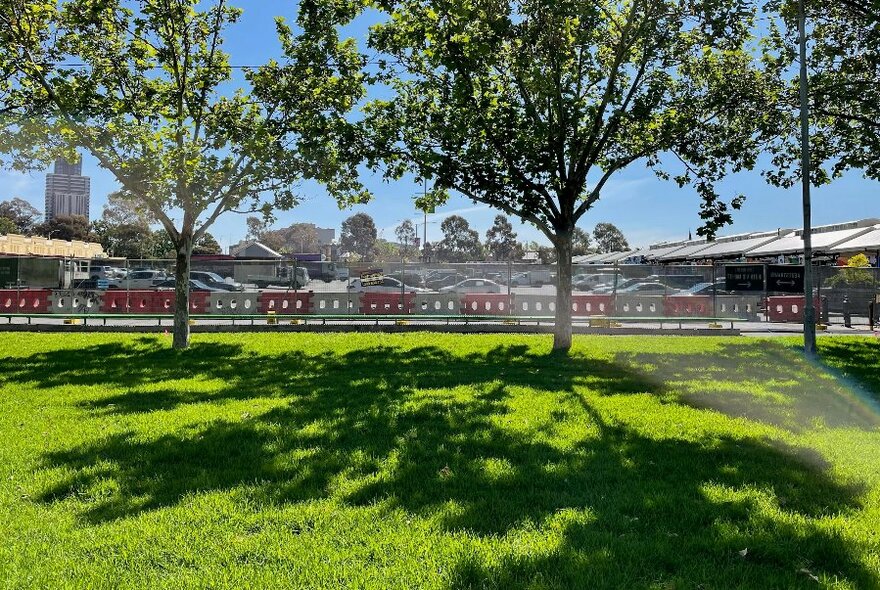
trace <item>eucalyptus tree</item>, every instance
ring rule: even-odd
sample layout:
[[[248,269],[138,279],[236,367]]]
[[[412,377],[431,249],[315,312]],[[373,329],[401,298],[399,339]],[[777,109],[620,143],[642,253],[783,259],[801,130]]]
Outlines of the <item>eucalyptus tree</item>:
[[[189,345],[189,273],[192,248],[206,237],[208,228],[224,213],[244,209],[268,212],[274,207],[290,207],[297,201],[296,182],[311,177],[325,184],[340,201],[364,199],[355,171],[342,163],[336,143],[349,127],[343,116],[363,96],[362,59],[352,45],[338,42],[330,13],[305,0],[296,19],[302,33],[297,35],[279,18],[276,28],[286,59],[251,68],[235,69],[223,47],[226,31],[240,19],[241,11],[220,0],[0,0],[0,69],[6,77],[0,86],[4,118],[0,124],[0,148],[13,166],[24,168],[49,159],[51,152],[71,155],[77,147],[86,150],[117,179],[124,197],[141,203],[167,234],[176,256],[176,302],[173,344],[182,349]]]
[[[755,131],[764,113],[764,80],[753,60],[755,7],[740,0],[378,0],[374,5],[387,16],[371,29],[368,41],[381,82],[391,89],[391,97],[372,101],[365,108],[364,134],[370,149],[370,163],[392,178],[407,173],[432,181],[433,190],[422,201],[442,201],[451,190],[531,223],[546,235],[556,251],[559,266],[554,347],[567,350],[571,342],[571,275],[572,237],[577,223],[602,196],[604,187],[619,172],[637,163],[645,164],[662,176],[697,189],[704,236],[729,222],[742,197],[724,200],[714,186],[728,172],[752,167],[759,149]]]

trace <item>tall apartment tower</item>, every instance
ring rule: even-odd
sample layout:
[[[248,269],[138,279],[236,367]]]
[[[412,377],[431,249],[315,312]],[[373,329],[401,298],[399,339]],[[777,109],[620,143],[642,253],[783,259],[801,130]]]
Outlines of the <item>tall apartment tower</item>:
[[[89,218],[90,186],[90,178],[82,175],[82,160],[72,163],[60,158],[55,161],[53,173],[47,173],[46,178],[45,203],[45,220],[50,220],[55,217],[65,215],[80,215]]]

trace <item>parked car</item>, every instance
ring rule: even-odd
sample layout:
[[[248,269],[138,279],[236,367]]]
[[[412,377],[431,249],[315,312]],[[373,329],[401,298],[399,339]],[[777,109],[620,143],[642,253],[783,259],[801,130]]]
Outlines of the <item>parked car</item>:
[[[623,289],[618,289],[617,294],[674,294],[678,291],[658,282],[638,282]]]
[[[713,290],[713,283],[709,282],[703,282],[697,284],[690,288],[680,292],[679,295],[711,295],[714,293],[718,295],[725,295],[730,294],[724,288],[724,283],[716,283],[717,287]]]
[[[110,280],[122,278],[124,277],[123,269],[110,266],[92,266],[89,270],[89,278],[93,280],[105,279]]]
[[[606,294],[618,292],[637,283],[644,281],[646,279],[636,278],[624,279],[619,276],[616,285],[612,282],[597,285],[592,289],[590,291],[595,294]]]
[[[338,267],[338,265],[336,269],[336,273],[337,280],[347,281],[350,277],[350,271],[348,267]]]
[[[688,289],[699,283],[705,282],[703,275],[691,274],[680,274],[668,275],[652,275],[643,279],[646,281],[655,282],[659,282],[675,289]]]
[[[442,275],[432,275],[432,277],[427,279],[425,285],[429,289],[434,290],[438,290],[445,287],[454,285],[468,278],[470,278],[458,272],[455,273]]]
[[[503,290],[499,284],[487,279],[466,279],[456,284],[438,289],[440,293],[499,293]]]
[[[573,287],[580,291],[595,291],[597,288],[605,286],[612,286],[616,275],[617,276],[618,286],[624,281],[623,277],[619,275],[602,273],[600,274],[594,274],[586,275],[577,280],[573,280]]]
[[[532,270],[517,273],[511,277],[510,286],[539,286],[555,284],[556,278],[555,274],[548,270]]]
[[[190,279],[189,284],[189,290],[192,292],[225,292],[225,290],[211,287],[196,279]],[[154,287],[158,290],[175,290],[176,286],[176,279],[169,279],[159,283]]]
[[[241,283],[231,282],[227,282],[226,279],[215,273],[206,271],[190,271],[190,280],[196,280],[211,288],[226,291],[239,291],[243,290],[243,286]]]
[[[409,293],[415,292],[417,293],[428,292],[427,289],[406,285],[402,285],[400,281],[394,278],[385,276],[381,285],[376,285],[362,286],[360,278],[352,279],[348,287],[348,291],[361,293],[364,292],[399,293],[402,291]]]
[[[401,280],[408,285],[412,285],[418,287],[425,287],[425,282],[423,276],[417,272],[407,271],[403,272],[402,278],[400,271],[395,271],[387,274],[386,276],[400,281]]]
[[[165,271],[157,270],[140,270],[142,271],[132,272],[126,277],[122,279],[117,279],[109,281],[108,288],[113,289],[128,289],[132,290],[143,289],[151,289],[159,283],[169,279]]]

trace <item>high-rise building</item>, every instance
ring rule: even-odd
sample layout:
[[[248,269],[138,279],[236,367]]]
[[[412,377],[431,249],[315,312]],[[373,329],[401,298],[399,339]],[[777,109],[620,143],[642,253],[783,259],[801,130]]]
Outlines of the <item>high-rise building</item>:
[[[90,191],[90,178],[82,175],[82,160],[72,163],[60,158],[55,161],[54,172],[46,174],[45,207],[45,217],[47,221],[61,215],[80,215],[89,218]]]

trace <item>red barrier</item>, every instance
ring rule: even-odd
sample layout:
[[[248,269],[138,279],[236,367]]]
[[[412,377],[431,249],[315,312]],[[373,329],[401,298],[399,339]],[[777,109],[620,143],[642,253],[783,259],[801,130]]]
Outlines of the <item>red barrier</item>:
[[[7,290],[0,290],[0,310],[6,313],[49,313],[49,297],[51,294],[51,290],[35,289],[26,289],[18,290],[11,289]]]
[[[512,305],[511,298],[506,294],[467,293],[462,295],[461,300],[461,313],[467,315],[506,315],[510,313]]]
[[[152,309],[154,305],[153,300],[154,292],[146,290],[134,290],[130,291],[111,289],[104,292],[102,298],[101,313],[153,313]]]
[[[803,322],[803,309],[806,297],[794,295],[792,296],[772,296],[767,298],[767,310],[768,320],[772,322]],[[814,301],[814,305],[816,309],[816,318],[821,317],[821,303],[817,297]]]
[[[712,304],[711,297],[707,296],[666,296],[664,303],[664,315],[671,317],[710,317],[712,310]]]
[[[394,314],[408,314],[412,313],[415,293],[384,293],[366,292],[361,295],[361,313],[369,315]],[[403,297],[403,305],[400,304]]]
[[[588,294],[584,295],[572,295],[572,316],[578,316],[605,315],[613,312],[613,295],[593,295]]]
[[[259,294],[259,313],[267,313],[272,311],[278,314],[310,314],[312,292],[294,292],[282,291],[278,292],[264,291]]]

